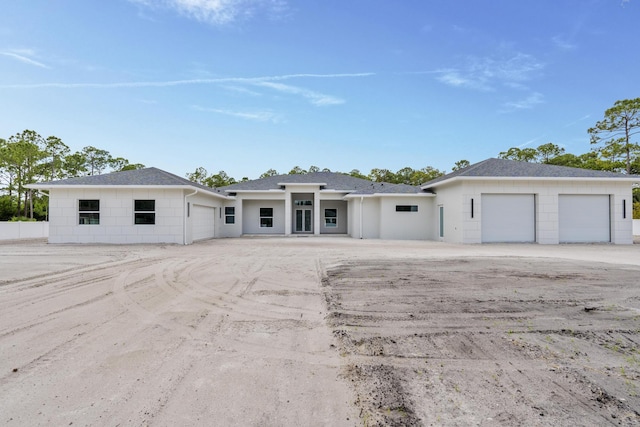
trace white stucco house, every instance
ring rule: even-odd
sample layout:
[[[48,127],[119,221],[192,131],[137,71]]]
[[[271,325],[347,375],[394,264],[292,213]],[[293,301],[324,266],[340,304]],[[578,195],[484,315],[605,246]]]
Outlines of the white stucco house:
[[[214,189],[200,185],[156,168],[151,168],[35,184],[29,187],[48,193],[50,200],[50,243],[166,243],[187,244],[204,239],[253,235],[339,235],[365,239],[433,240],[456,243],[523,242],[547,244],[586,242],[632,244],[632,184],[640,181],[640,176],[496,159],[488,159],[418,186],[372,182],[338,173],[322,172],[297,175],[279,175]]]
[[[200,185],[156,168],[145,169],[74,178],[33,185],[29,187],[49,194],[49,243],[162,243],[189,244],[197,240],[215,237],[215,216],[228,197],[208,187]]]

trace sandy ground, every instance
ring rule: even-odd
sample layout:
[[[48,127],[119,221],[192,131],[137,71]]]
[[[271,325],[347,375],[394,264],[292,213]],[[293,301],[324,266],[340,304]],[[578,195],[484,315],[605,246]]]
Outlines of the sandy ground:
[[[327,238],[246,238],[207,241],[189,246],[122,246],[48,245],[40,241],[0,243],[0,423],[7,425],[156,425],[352,426],[357,425],[636,425],[640,423],[640,246],[584,245],[449,245],[431,242],[400,242]]]

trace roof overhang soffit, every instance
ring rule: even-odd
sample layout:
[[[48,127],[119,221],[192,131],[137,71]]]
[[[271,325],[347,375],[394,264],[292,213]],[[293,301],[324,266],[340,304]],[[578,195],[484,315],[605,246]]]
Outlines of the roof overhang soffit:
[[[233,200],[234,198],[225,194],[217,193],[193,186],[181,185],[176,186],[150,185],[57,185],[35,184],[29,184],[25,187],[33,189],[42,190],[69,189],[85,189],[95,190],[112,189],[141,190],[159,189],[164,190],[188,190],[190,191],[197,190],[197,193],[206,194],[217,198]]]
[[[426,185],[419,187],[423,190],[427,190],[434,189],[441,186],[454,183],[460,181],[523,181],[556,182],[556,181],[569,182],[621,182],[640,183],[640,178],[636,177],[554,177],[497,177],[456,177],[441,181],[431,185]]]

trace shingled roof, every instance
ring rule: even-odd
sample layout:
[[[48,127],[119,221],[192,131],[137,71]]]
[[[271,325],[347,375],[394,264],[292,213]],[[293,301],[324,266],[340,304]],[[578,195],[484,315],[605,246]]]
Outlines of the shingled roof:
[[[340,191],[355,195],[386,194],[415,194],[424,193],[419,186],[414,186],[403,184],[398,184],[375,182],[340,173],[328,172],[313,172],[315,173],[276,175],[254,180],[240,182],[235,184],[220,188],[220,190],[229,193],[248,191],[264,191],[283,190],[283,185],[292,184],[322,184],[324,190],[329,190]]]
[[[447,181],[457,178],[553,178],[563,179],[566,178],[589,179],[620,179],[632,181],[636,180],[640,180],[640,176],[603,171],[535,163],[516,161],[504,159],[491,158],[474,164],[467,167],[442,176],[421,185],[421,189],[429,189]]]
[[[188,180],[160,169],[153,167],[117,172],[105,174],[77,177],[29,185],[29,187],[45,189],[70,186],[81,187],[130,186],[132,187],[161,186],[191,187],[207,191],[224,197],[225,193],[221,192],[217,189],[211,188]]]

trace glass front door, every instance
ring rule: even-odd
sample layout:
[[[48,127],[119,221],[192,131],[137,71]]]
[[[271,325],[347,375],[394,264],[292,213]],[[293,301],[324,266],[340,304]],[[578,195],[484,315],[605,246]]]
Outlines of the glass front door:
[[[295,232],[312,232],[312,209],[295,209]]]

